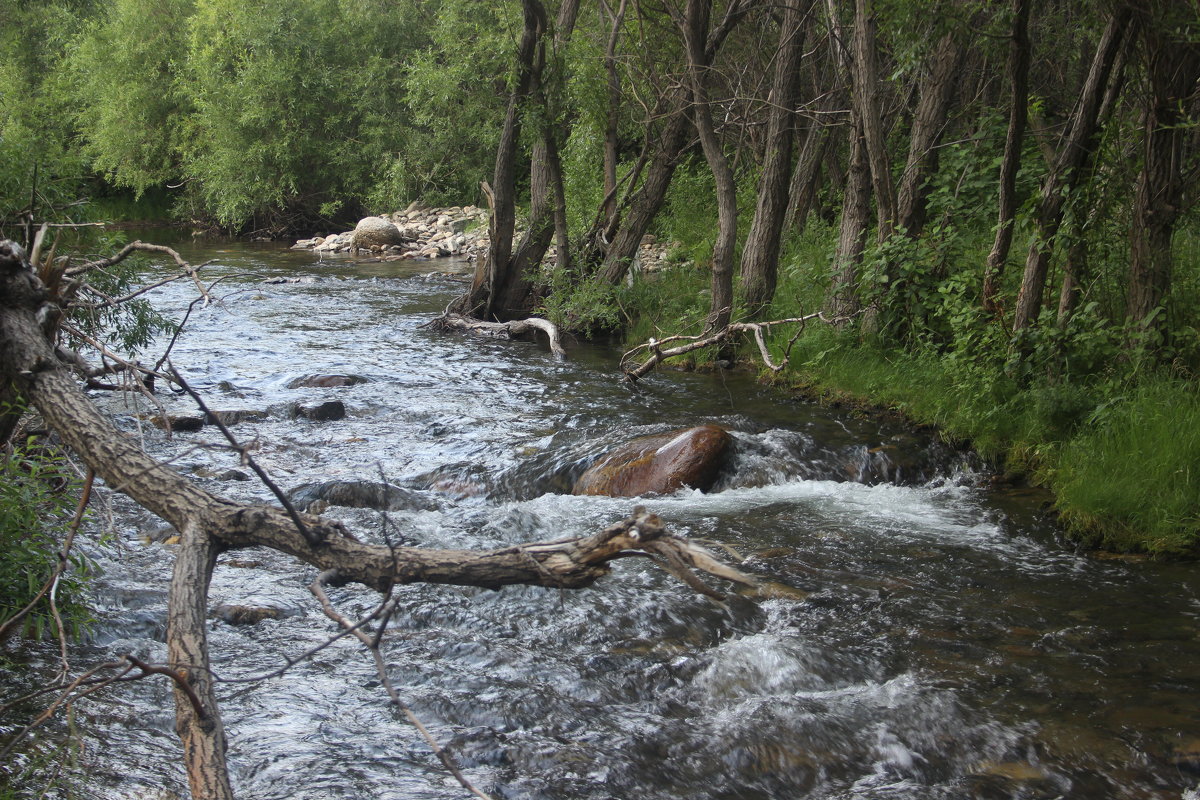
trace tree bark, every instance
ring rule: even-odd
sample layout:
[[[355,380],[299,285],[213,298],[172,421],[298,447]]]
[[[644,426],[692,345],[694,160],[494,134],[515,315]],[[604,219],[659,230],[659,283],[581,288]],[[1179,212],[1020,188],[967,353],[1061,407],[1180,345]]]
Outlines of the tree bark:
[[[908,155],[897,193],[896,223],[910,239],[919,236],[926,222],[926,183],[938,168],[938,145],[944,132],[966,52],[958,31],[952,30],[944,35],[935,46],[925,77],[921,82],[918,105],[913,117]]]
[[[647,121],[646,138],[655,141],[653,148],[654,155],[647,170],[644,181],[632,197],[629,208],[606,250],[599,272],[602,281],[614,285],[623,280],[635,258],[643,237],[663,204],[677,165],[679,156],[686,142],[689,128],[686,93],[676,91],[668,101],[670,110],[664,128],[656,135]]]
[[[858,128],[856,120],[852,120],[849,163],[847,168],[838,243],[835,254],[832,280],[826,296],[826,307],[829,314],[836,319],[850,318],[862,306],[858,291],[858,270],[861,265],[865,247],[869,222],[871,181],[862,135]]]
[[[877,241],[882,242],[890,238],[896,222],[896,207],[890,161],[887,156],[885,127],[881,101],[879,97],[880,85],[877,48],[877,30],[871,0],[855,0],[855,23],[852,41],[853,52],[851,61],[853,78],[852,95],[864,141],[870,172],[876,208]]]
[[[1007,70],[1009,79],[1009,117],[999,179],[998,220],[994,241],[986,263],[982,293],[983,308],[990,314],[998,313],[997,295],[1012,242],[1018,205],[1016,190],[1016,176],[1021,164],[1021,155],[1028,115],[1028,76],[1030,60],[1030,45],[1028,31],[1030,0],[1012,0],[1013,23],[1009,46]]]
[[[1200,45],[1179,37],[1165,3],[1155,2],[1141,12],[1149,85],[1143,116],[1142,165],[1136,187],[1133,216],[1128,305],[1128,315],[1140,328],[1143,334],[1156,333],[1164,337],[1167,333],[1166,320],[1160,310],[1166,299],[1170,288],[1172,265],[1172,242],[1176,223],[1185,205],[1188,130],[1186,124],[1185,104],[1195,91],[1200,70]]]
[[[174,689],[176,709],[176,731],[183,745],[184,761],[192,797],[207,800],[232,800],[233,796],[227,769],[227,744],[212,677],[206,633],[208,592],[220,547],[204,530],[198,520],[193,520],[180,529],[181,539],[170,588],[167,626],[168,666],[179,676]],[[178,684],[183,681],[190,687],[191,696]],[[198,699],[200,707],[196,707],[192,698]]]
[[[490,318],[502,290],[509,295],[518,293],[513,284],[518,284],[524,277],[512,267],[512,241],[515,229],[516,194],[516,161],[521,129],[521,107],[530,94],[535,78],[534,71],[538,45],[547,25],[545,11],[539,0],[523,0],[524,26],[517,57],[518,78],[509,99],[495,163],[492,186],[492,211],[489,224],[489,248],[485,258],[477,265],[470,290],[455,306],[465,314]]]
[[[617,181],[619,120],[621,99],[621,83],[617,68],[617,47],[628,1],[621,0],[615,12],[610,12],[607,2],[602,0],[601,5],[611,16],[611,26],[605,52],[604,63],[606,76],[608,104],[605,129],[603,171],[603,189],[605,194],[601,214],[605,228],[611,227],[617,213]]]
[[[711,269],[711,301],[705,329],[715,332],[727,326],[732,316],[733,296],[732,283],[733,261],[737,235],[736,185],[733,173],[713,123],[705,76],[709,63],[704,55],[712,0],[688,0],[683,17],[677,21],[683,34],[688,63],[687,78],[693,101],[692,115],[706,160],[713,175],[717,197],[718,215],[718,230],[713,249]]]
[[[1073,193],[1091,156],[1097,131],[1100,109],[1124,35],[1129,35],[1134,20],[1130,7],[1124,6],[1117,9],[1110,18],[1098,44],[1083,88],[1068,130],[1060,146],[1054,167],[1044,183],[1035,222],[1036,232],[1028,253],[1014,317],[1013,332],[1018,333],[1032,326],[1041,310],[1049,265],[1068,196]]]
[[[766,150],[758,190],[756,210],[743,250],[741,265],[741,277],[744,299],[749,315],[754,318],[761,316],[772,300],[776,288],[780,239],[787,210],[789,177],[794,139],[795,106],[798,99],[799,68],[804,46],[805,21],[809,14],[813,0],[787,0],[781,23],[771,91],[768,98],[769,105]]]

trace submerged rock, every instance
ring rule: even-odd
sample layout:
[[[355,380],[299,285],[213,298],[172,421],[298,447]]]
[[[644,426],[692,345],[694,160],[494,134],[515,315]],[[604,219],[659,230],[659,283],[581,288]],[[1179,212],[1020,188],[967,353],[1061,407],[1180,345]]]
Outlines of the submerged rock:
[[[603,457],[579,478],[573,489],[574,495],[604,495],[622,497],[669,493],[686,486],[707,491],[715,481],[732,438],[728,432],[714,425],[706,425],[639,438],[619,447]]]
[[[332,388],[349,386],[369,382],[369,379],[363,376],[350,374],[330,374],[328,375],[308,375],[297,378],[288,383],[287,388],[291,389],[302,388]]]
[[[316,421],[337,421],[346,417],[346,406],[340,401],[328,401],[314,406],[295,406],[292,416]]]
[[[213,609],[210,615],[230,625],[254,625],[266,619],[282,619],[285,615],[284,610],[279,608],[224,604]]]
[[[390,511],[407,510],[434,510],[439,507],[434,501],[413,490],[391,484],[366,481],[329,481],[298,486],[287,493],[289,500],[303,511],[321,501],[329,505]]]

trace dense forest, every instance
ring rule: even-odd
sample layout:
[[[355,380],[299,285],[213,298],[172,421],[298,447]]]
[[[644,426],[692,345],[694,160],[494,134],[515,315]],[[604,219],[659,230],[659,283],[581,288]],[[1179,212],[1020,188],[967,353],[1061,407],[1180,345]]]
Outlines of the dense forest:
[[[30,237],[34,223],[80,223],[148,207],[199,228],[268,237],[347,228],[362,215],[422,204],[489,204],[492,244],[461,310],[497,320],[541,314],[582,335],[618,334],[635,343],[656,335],[718,333],[732,323],[822,314],[798,336],[793,326],[773,326],[767,344],[791,363],[774,378],[828,397],[848,395],[896,409],[970,443],[1008,470],[1052,486],[1064,522],[1081,538],[1118,549],[1193,551],[1200,521],[1200,395],[1200,255],[1195,186],[1200,175],[1200,12],[1192,2],[818,0],[425,2],[410,0],[269,0],[251,5],[223,0],[9,0],[0,11],[0,220],[6,237]],[[669,269],[651,274],[638,269],[639,248],[649,234],[672,245]],[[757,358],[758,348],[725,343],[687,356],[693,363]]]

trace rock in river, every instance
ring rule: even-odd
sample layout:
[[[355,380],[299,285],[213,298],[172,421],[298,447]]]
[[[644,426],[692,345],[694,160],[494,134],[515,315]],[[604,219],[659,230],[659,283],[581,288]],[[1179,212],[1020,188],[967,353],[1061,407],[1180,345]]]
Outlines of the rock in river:
[[[300,485],[287,493],[290,501],[302,510],[309,508],[319,500],[329,505],[390,511],[409,510],[432,510],[437,508],[437,503],[416,491],[391,484],[366,481],[349,480]]]
[[[666,494],[688,485],[706,492],[714,483],[732,438],[724,429],[712,424],[635,439],[608,453],[585,472],[574,485],[573,495],[636,496],[655,493]]]
[[[353,233],[352,239],[354,248],[366,249],[372,246],[379,246],[400,245],[403,240],[402,233],[394,223],[381,217],[366,217],[359,221]]]

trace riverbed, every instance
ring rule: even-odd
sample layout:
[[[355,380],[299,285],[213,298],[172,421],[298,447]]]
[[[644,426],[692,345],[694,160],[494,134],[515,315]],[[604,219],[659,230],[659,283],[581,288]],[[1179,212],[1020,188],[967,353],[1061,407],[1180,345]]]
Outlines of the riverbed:
[[[257,413],[232,429],[281,488],[332,480],[380,480],[412,491],[420,506],[390,511],[329,507],[363,538],[434,547],[485,548],[594,532],[644,505],[680,533],[724,544],[720,552],[774,588],[769,597],[704,598],[640,559],[626,559],[593,588],[572,592],[519,587],[493,591],[437,586],[406,586],[384,650],[399,693],[480,787],[499,798],[670,799],[1193,798],[1200,781],[1200,583],[1195,566],[1082,553],[1059,536],[1039,494],[1001,485],[973,456],[894,422],[821,408],[762,387],[747,373],[655,372],[637,392],[620,380],[615,349],[576,343],[558,360],[542,344],[438,333],[425,327],[461,289],[465,263],[327,260],[267,243],[183,242],[178,245],[217,284],[218,302],[193,311],[171,361],[213,409]],[[247,683],[232,680],[267,673],[336,632],[306,589],[315,572],[276,552],[225,553],[215,575],[211,603],[272,607],[282,615],[247,627],[212,619],[210,641],[229,738],[234,785],[241,798],[456,798],[465,796],[410,726],[389,707],[369,657],[351,640],[339,641],[279,677]],[[166,681],[141,681],[79,704],[89,797],[162,799],[187,796]],[[99,624],[73,656],[79,665],[127,653],[164,661],[165,592],[174,553],[159,522],[119,497],[111,500],[116,544],[90,549],[99,569]],[[602,452],[634,436],[705,423],[726,427],[735,437],[735,455],[713,491],[634,499],[570,496],[570,484]],[[145,422],[147,413],[197,414],[188,397],[159,392],[160,408],[132,397],[97,396],[126,432],[211,490],[239,500],[274,502],[212,427],[169,435]],[[195,294],[181,282],[154,292],[155,306],[179,319]],[[332,597],[348,617],[369,612],[378,598],[364,588],[342,587]],[[297,408],[341,401],[346,418],[324,422],[297,417]],[[289,388],[312,374],[357,376],[353,386]]]

